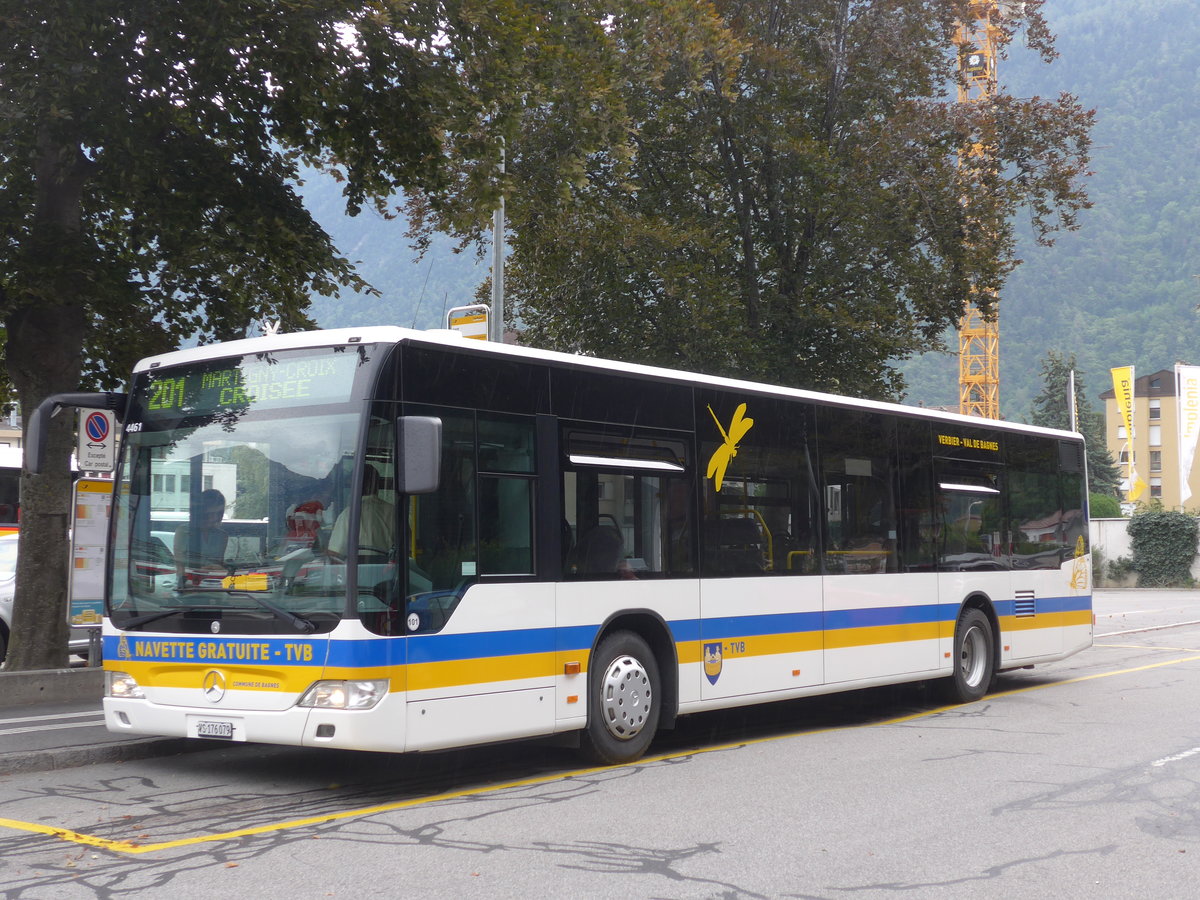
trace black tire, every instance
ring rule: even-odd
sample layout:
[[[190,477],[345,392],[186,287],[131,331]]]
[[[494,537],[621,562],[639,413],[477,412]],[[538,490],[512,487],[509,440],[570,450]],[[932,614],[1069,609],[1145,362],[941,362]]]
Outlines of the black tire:
[[[6,658],[7,648],[7,640],[6,635],[2,629],[0,629],[0,663],[3,663]]]
[[[661,683],[656,659],[646,641],[633,631],[617,631],[603,639],[589,663],[588,720],[581,742],[581,750],[591,761],[605,765],[617,765],[632,762],[643,756],[656,733],[661,711]]]
[[[966,703],[981,699],[988,692],[995,673],[995,648],[993,628],[987,616],[978,609],[968,608],[960,615],[957,623],[954,640],[953,670],[951,676],[945,680],[946,695],[949,702]]]

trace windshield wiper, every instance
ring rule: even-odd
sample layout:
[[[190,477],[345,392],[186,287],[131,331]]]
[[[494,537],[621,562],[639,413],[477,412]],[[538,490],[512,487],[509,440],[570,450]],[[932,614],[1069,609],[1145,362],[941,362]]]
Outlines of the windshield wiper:
[[[180,613],[199,611],[204,612],[212,612],[221,611],[223,607],[187,606],[180,606],[144,614],[133,618],[123,623],[113,623],[123,630],[135,629],[143,625]]]
[[[243,597],[250,600],[260,607],[267,610],[280,619],[289,623],[298,631],[305,634],[312,634],[317,628],[312,621],[251,593],[229,591],[228,595],[232,596]]]
[[[289,623],[299,632],[309,634],[315,632],[316,626],[312,621],[253,594],[243,592],[223,591],[226,596],[249,599],[278,618]],[[133,618],[123,623],[113,623],[123,630],[131,630],[178,613],[197,612],[228,612],[231,608],[224,606],[180,606],[144,614]]]

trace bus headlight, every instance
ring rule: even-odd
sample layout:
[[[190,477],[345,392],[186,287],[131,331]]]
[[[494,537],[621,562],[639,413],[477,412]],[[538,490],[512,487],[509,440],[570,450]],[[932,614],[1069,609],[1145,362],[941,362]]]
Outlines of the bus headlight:
[[[105,675],[106,687],[105,692],[108,697],[127,699],[145,699],[145,694],[134,678],[126,673],[117,671],[107,671]]]
[[[327,709],[369,709],[374,707],[388,691],[388,680],[364,680],[362,681],[320,681],[313,684],[304,694],[298,702],[297,706]]]

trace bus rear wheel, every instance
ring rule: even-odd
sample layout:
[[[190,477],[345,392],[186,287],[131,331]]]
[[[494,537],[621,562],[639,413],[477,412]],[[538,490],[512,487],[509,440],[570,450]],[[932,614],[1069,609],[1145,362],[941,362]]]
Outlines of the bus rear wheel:
[[[589,666],[588,719],[580,747],[591,761],[606,765],[631,763],[644,755],[656,732],[660,714],[660,680],[657,662],[649,646],[642,637],[632,631],[618,631],[606,637],[598,647]]]
[[[971,608],[964,611],[957,621],[954,643],[953,672],[946,682],[946,695],[951,702],[966,703],[981,699],[989,690],[995,671],[995,657],[993,631],[990,620],[981,610]]]

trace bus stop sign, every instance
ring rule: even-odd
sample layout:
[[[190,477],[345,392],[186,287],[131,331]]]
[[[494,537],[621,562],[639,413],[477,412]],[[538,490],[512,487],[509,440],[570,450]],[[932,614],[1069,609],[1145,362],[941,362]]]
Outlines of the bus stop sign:
[[[490,308],[484,304],[472,304],[467,306],[455,307],[449,310],[447,314],[447,327],[462,334],[465,338],[488,341]]]
[[[105,410],[80,410],[80,425],[78,430],[77,463],[81,471],[111,472],[115,467],[115,417],[113,412]]]

